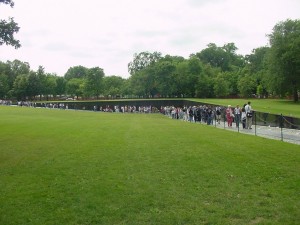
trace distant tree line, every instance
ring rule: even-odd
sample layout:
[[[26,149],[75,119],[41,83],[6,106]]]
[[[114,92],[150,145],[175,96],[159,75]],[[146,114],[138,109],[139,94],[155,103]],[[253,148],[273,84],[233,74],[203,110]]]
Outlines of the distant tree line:
[[[129,78],[125,79],[119,76],[106,76],[102,68],[96,67],[90,69],[80,65],[69,68],[65,75],[48,74],[41,65],[36,72],[31,69],[29,63],[17,60],[4,62],[0,62],[0,99],[36,100],[43,98],[60,98],[64,95],[83,99],[116,98],[122,98],[183,97],[197,97],[201,98],[220,97],[251,97],[255,96],[266,97],[281,97],[292,96],[294,101],[298,101],[300,86],[300,20],[286,20],[275,25],[272,33],[268,35],[270,46],[255,48],[250,54],[245,56],[237,54],[238,49],[234,43],[228,43],[222,46],[218,46],[213,43],[208,44],[207,48],[192,54],[187,58],[179,56],[163,55],[159,52],[142,52],[135,54],[132,61],[128,63]]]

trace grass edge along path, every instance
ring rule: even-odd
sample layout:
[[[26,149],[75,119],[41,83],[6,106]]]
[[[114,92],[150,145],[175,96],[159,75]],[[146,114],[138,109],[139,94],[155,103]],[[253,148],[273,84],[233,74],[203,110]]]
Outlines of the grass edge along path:
[[[7,107],[0,107],[0,190],[0,224],[179,224],[297,224],[300,219],[300,203],[299,199],[300,185],[300,151],[299,146],[263,138],[229,132],[204,125],[199,125],[172,120],[158,114],[127,114],[97,113],[85,111],[70,111]]]

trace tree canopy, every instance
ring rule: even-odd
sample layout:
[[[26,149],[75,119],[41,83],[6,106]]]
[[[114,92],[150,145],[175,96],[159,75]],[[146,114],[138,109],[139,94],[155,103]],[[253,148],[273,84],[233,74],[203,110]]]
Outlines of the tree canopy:
[[[270,49],[268,57],[269,75],[271,82],[269,82],[269,87],[276,93],[284,94],[285,92],[293,94],[294,101],[298,101],[298,92],[300,88],[300,20],[286,20],[275,25],[271,34],[269,34],[270,45]]]
[[[0,45],[7,44],[5,45],[10,45],[16,48],[16,49],[21,47],[20,41],[16,39],[15,39],[14,35],[18,32],[20,28],[16,22],[15,23],[14,18],[8,18],[8,20],[0,19]],[[0,0],[0,4],[2,3],[10,5],[10,7],[13,7],[14,6],[14,2],[10,0]]]

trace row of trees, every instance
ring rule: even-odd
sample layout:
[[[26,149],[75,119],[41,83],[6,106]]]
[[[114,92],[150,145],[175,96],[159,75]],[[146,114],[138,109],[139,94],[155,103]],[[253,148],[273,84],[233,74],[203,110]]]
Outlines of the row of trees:
[[[70,96],[80,98],[93,98],[97,99],[101,96],[116,96],[123,92],[124,87],[127,81],[121,77],[115,76],[105,76],[103,71],[100,67],[88,68],[80,66],[71,67],[67,72],[64,77],[53,74],[46,73],[42,66],[39,67],[37,71],[30,70],[30,66],[28,63],[15,60],[14,61],[0,62],[0,99],[10,99],[15,98],[19,100],[38,100],[43,98],[48,100],[51,99],[59,99],[66,96]]]
[[[129,63],[128,67],[131,75],[130,80],[134,93],[138,95],[180,96],[199,97],[232,97],[234,96],[247,97],[255,96],[266,97],[272,96],[279,97],[293,96],[294,101],[298,101],[300,86],[300,20],[288,20],[275,24],[272,33],[268,35],[269,39],[270,47],[261,47],[254,49],[250,55],[243,56],[236,53],[237,48],[233,42],[220,47],[213,43],[209,44],[204,50],[190,55],[189,60],[182,57],[168,55],[163,57],[157,52],[151,53],[145,52],[135,55],[133,61]]]
[[[128,65],[128,70],[131,76],[127,79],[117,76],[105,76],[103,69],[98,67],[88,68],[81,66],[70,67],[64,76],[46,73],[41,65],[36,72],[31,70],[29,63],[17,60],[4,62],[0,62],[0,99],[14,98],[24,100],[32,100],[44,97],[76,96],[78,98],[121,97],[228,97],[238,96],[243,97],[259,96],[263,97],[274,96],[293,96],[294,101],[298,101],[300,86],[300,20],[286,20],[275,25],[272,33],[268,35],[270,47],[260,47],[253,50],[251,54],[245,56],[237,54],[237,48],[234,43],[228,43],[222,46],[211,43],[204,49],[199,52],[191,54],[189,58],[168,55],[162,56],[161,52],[143,52],[134,55],[133,59]],[[19,48],[21,43],[13,38],[13,33],[19,29],[12,19],[8,22],[0,20],[0,46],[4,43]],[[13,5],[12,0],[0,0],[3,3]]]

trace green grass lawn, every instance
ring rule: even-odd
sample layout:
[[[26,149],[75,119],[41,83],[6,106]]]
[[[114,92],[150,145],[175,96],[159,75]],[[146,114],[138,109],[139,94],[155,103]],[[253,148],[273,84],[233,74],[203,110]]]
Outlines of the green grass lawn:
[[[286,116],[289,116],[296,117],[300,118],[300,102],[296,103],[290,100],[267,99],[190,99],[192,100],[206,103],[224,105],[222,106],[232,105],[234,108],[238,103],[241,107],[242,106],[249,101],[251,101],[251,105],[253,109],[257,111],[270,113],[275,114],[282,114]]]
[[[267,224],[274,225],[299,224],[300,218],[300,146],[291,144],[228,131],[209,126],[173,120],[158,114],[133,114],[99,113],[84,111],[71,111],[10,107],[0,107],[0,224],[6,225],[15,224],[81,224],[207,224]]]

